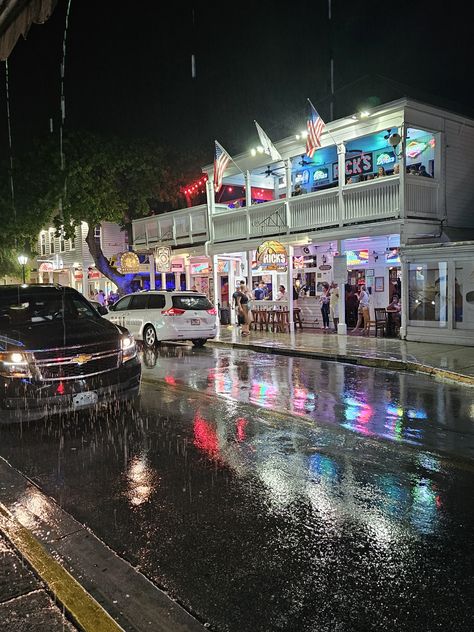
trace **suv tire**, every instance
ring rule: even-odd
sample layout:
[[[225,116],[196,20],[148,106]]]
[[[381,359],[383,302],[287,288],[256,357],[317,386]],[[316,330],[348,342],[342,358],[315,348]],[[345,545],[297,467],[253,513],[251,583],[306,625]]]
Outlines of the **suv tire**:
[[[143,343],[146,348],[150,349],[154,349],[157,345],[157,338],[155,328],[149,324],[144,327],[143,333]]]

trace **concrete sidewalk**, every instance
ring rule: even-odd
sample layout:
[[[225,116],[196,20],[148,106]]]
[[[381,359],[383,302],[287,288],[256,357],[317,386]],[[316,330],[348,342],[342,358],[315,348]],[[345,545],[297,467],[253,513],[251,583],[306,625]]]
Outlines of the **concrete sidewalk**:
[[[239,329],[235,326],[221,327],[216,339],[207,344],[249,349],[254,351],[323,359],[397,370],[415,371],[431,375],[443,379],[474,386],[474,347],[401,341],[397,339],[379,338],[368,338],[357,335],[342,336],[332,333],[326,333],[298,331],[293,334],[252,331],[249,337],[242,337]]]
[[[42,631],[55,632],[74,632],[76,629],[65,617],[59,605],[55,603],[48,594],[45,586],[33,573],[19,556],[7,540],[0,535],[0,632]]]

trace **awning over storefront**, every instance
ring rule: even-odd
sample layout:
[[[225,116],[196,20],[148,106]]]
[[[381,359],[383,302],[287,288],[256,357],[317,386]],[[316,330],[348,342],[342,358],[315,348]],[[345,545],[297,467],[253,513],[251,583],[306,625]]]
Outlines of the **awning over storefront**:
[[[57,0],[0,0],[0,60],[4,60],[8,58],[18,39],[21,35],[25,37],[32,23],[40,24],[45,22],[50,16],[55,7]]]

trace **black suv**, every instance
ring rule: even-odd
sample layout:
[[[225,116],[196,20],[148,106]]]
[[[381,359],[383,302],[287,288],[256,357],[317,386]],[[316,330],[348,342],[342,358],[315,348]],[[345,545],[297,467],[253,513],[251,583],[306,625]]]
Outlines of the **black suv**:
[[[103,404],[137,398],[140,386],[141,369],[134,340],[125,329],[105,320],[75,289],[52,285],[40,285],[18,286],[0,286],[0,422],[25,421],[41,418],[53,414],[97,407]]]

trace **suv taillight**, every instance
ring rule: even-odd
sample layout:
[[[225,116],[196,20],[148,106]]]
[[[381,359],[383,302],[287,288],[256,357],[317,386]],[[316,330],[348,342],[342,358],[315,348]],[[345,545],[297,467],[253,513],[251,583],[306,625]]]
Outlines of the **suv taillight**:
[[[170,316],[174,316],[181,315],[185,313],[185,310],[173,307],[166,310],[162,311],[162,315]]]
[[[217,309],[214,307],[210,308],[212,309],[207,310],[207,313],[214,316],[217,315]]]

